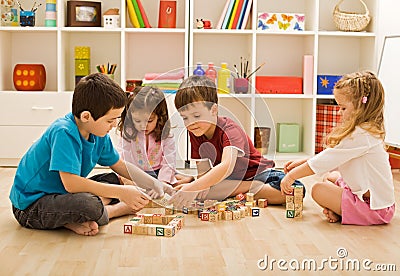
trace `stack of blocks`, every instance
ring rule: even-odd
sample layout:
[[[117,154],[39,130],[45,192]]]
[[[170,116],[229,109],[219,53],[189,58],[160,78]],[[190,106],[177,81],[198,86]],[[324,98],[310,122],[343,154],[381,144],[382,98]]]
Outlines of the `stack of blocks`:
[[[303,205],[303,197],[304,193],[303,186],[299,185],[294,185],[293,188],[294,188],[292,194],[288,195],[286,195],[286,217],[289,218],[300,218],[302,217]]]
[[[57,27],[57,19],[56,4],[56,0],[46,0],[46,4],[45,21],[45,26],[48,27]]]
[[[215,222],[221,220],[239,220],[247,216],[256,217],[260,217],[260,208],[267,208],[267,199],[254,200],[254,194],[248,192],[246,195],[240,194],[233,198],[220,202],[216,200],[206,200],[203,202],[193,202],[191,207],[184,207],[180,210],[176,210],[172,205],[168,205],[169,195],[165,194],[163,198],[150,201],[141,211],[141,214],[137,215],[124,224],[124,234],[134,234],[173,237],[177,231],[181,229],[184,223],[184,216],[175,213],[180,212],[184,214],[196,214],[203,221]]]
[[[199,218],[203,221],[216,222],[220,220],[239,220],[247,216],[256,217],[260,216],[260,208],[264,208],[267,207],[267,199],[259,199],[258,202],[254,200],[254,193],[247,193],[246,196],[242,194],[237,195],[234,199],[229,199],[225,201],[221,202],[216,202],[210,206],[205,200],[204,205],[205,209],[199,209],[198,214]]]
[[[173,215],[151,214],[139,214],[134,217],[128,222],[124,224],[124,234],[132,234],[147,235],[156,236],[173,237],[177,231],[181,229],[184,224],[184,215]]]
[[[75,86],[79,82],[81,78],[90,74],[90,47],[86,46],[76,46],[75,49]]]

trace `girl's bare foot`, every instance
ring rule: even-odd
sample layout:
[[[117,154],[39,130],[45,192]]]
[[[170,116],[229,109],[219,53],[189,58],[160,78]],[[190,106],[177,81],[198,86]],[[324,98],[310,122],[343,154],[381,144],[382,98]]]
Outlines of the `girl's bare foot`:
[[[340,216],[329,209],[324,207],[323,212],[327,218],[330,223],[335,223],[339,221],[341,217]]]
[[[105,208],[108,214],[109,219],[126,215],[131,215],[136,213],[136,210],[135,210],[130,207],[125,203],[121,201],[121,202],[118,203],[113,205],[106,205]]]
[[[96,235],[99,231],[98,224],[94,221],[86,221],[88,222],[78,223],[74,223],[66,224],[64,227],[71,230],[80,235],[91,236],[92,236]]]

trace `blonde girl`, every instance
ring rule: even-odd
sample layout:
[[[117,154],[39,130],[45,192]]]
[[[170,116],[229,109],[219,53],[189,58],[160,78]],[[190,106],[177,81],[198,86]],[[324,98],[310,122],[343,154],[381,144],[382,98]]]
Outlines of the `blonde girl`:
[[[294,180],[309,175],[330,172],[323,182],[314,184],[312,188],[312,197],[322,208],[329,222],[341,221],[342,224],[366,225],[386,224],[390,222],[394,214],[395,207],[394,190],[391,170],[384,142],[385,133],[383,113],[384,109],[384,90],[381,83],[373,73],[368,71],[364,71],[345,75],[337,83],[334,88],[334,97],[340,108],[342,121],[327,137],[326,142],[327,148],[323,151],[308,160],[292,161],[286,163],[284,168],[287,173],[281,184],[282,192],[287,194],[292,191],[292,184]]]

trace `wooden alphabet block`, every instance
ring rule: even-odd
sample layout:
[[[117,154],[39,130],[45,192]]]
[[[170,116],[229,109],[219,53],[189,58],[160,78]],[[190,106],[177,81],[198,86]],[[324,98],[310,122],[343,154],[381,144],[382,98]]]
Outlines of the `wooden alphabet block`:
[[[144,217],[144,224],[152,224],[153,222],[153,215],[151,214],[145,214]]]
[[[286,210],[286,217],[289,218],[294,218],[295,212],[294,210]]]
[[[249,202],[253,202],[254,200],[254,193],[246,193],[246,201]]]
[[[202,221],[209,221],[209,212],[204,212],[204,211],[200,213],[200,217]]]
[[[164,226],[159,226],[159,224],[156,228],[156,236],[164,236]]]
[[[252,207],[251,210],[251,215],[252,217],[256,217],[260,216],[260,208],[256,207]]]
[[[162,215],[160,214],[153,214],[152,217],[152,223],[155,224],[162,224],[163,220],[162,219]]]
[[[233,216],[233,220],[240,220],[241,217],[240,212],[239,210],[234,210],[233,212],[232,210]]]
[[[224,216],[225,214],[225,218],[223,219],[228,220],[233,220],[233,215],[232,211],[227,210],[226,212],[225,210]]]
[[[261,208],[266,208],[268,204],[267,203],[267,199],[258,199],[258,207]]]
[[[246,198],[244,194],[240,193],[241,194],[236,195],[235,199],[240,200],[241,201],[246,199],[244,198]]]
[[[130,223],[125,223],[124,226],[124,234],[133,234],[133,225]]]
[[[210,222],[214,222],[218,221],[218,213],[210,213],[209,216],[209,220]]]

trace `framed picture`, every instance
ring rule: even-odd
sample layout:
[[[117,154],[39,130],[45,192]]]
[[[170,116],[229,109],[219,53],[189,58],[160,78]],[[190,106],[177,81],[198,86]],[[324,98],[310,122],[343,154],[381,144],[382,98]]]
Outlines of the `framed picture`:
[[[101,27],[101,2],[83,1],[67,1],[67,27]]]

